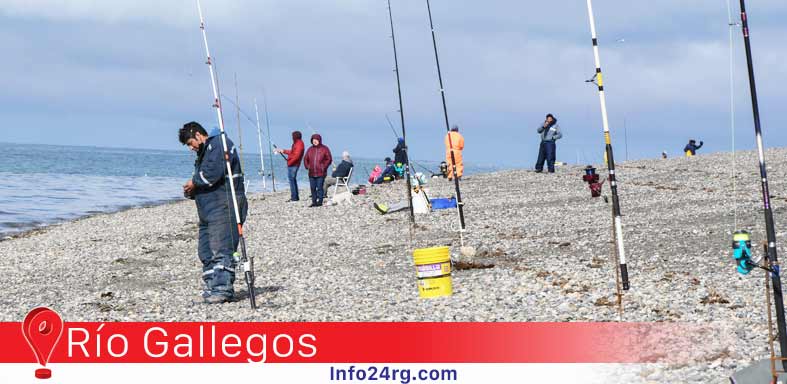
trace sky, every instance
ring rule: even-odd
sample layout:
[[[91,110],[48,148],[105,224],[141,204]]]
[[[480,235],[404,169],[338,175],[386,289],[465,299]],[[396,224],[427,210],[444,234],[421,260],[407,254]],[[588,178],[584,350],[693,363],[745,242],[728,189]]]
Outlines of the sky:
[[[11,142],[184,150],[177,140],[177,131],[185,122],[198,121],[207,127],[217,125],[195,1],[0,0],[0,46],[3,50],[0,103],[2,141]],[[221,92],[234,100],[236,73],[240,106],[254,120],[254,99],[258,99],[263,127],[265,123],[263,100],[267,102],[273,142],[284,148],[290,144],[290,131],[319,132],[335,154],[345,149],[358,157],[381,158],[389,156],[397,141],[384,116],[388,115],[399,129],[397,93],[386,1],[380,0],[202,0],[209,42],[219,75]],[[558,161],[600,162],[604,148],[597,88],[584,82],[595,70],[585,1],[431,0],[450,123],[458,125],[466,141],[464,160],[480,165],[532,167],[539,147],[536,129],[548,112],[556,116],[565,136],[558,144]],[[731,148],[729,27],[726,0],[596,1],[594,5],[613,144],[617,160],[656,157],[663,151],[677,157],[690,137],[706,142],[702,152],[727,151]],[[392,0],[407,136],[412,158],[427,160],[443,159],[444,121],[426,4],[423,0]],[[750,0],[747,4],[765,144],[769,147],[787,146],[787,118],[784,113],[787,73],[787,4],[782,0]],[[733,37],[735,140],[741,150],[755,147],[742,34],[736,26]],[[256,126],[241,116],[243,151],[257,152]],[[225,122],[231,138],[238,142],[236,110],[225,100]],[[733,1],[733,15],[738,21],[738,2]]]

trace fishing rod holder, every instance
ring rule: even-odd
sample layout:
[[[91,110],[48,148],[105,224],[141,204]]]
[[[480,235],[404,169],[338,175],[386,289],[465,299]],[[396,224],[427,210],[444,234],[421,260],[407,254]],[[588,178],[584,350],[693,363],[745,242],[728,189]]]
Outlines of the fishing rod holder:
[[[582,177],[582,180],[588,184],[591,192],[591,196],[594,198],[601,196],[602,189],[604,181],[599,182],[600,176],[596,172],[596,168],[589,165],[584,169],[585,173]]]

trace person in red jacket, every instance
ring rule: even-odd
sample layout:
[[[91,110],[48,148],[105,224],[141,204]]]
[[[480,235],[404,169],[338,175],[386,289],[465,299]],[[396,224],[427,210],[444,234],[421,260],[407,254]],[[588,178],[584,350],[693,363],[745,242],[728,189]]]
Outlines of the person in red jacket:
[[[328,168],[332,162],[332,156],[329,148],[322,144],[322,137],[318,134],[311,135],[311,142],[312,146],[307,150],[304,159],[304,167],[308,170],[312,199],[312,204],[308,207],[314,207],[321,206],[323,202],[324,194],[323,186]]]
[[[299,199],[297,180],[297,173],[300,166],[304,151],[304,144],[302,140],[302,135],[300,131],[294,131],[292,134],[293,143],[290,150],[286,150],[276,149],[275,152],[279,153],[283,153],[287,156],[288,178],[290,187],[291,197],[289,201],[298,201]]]

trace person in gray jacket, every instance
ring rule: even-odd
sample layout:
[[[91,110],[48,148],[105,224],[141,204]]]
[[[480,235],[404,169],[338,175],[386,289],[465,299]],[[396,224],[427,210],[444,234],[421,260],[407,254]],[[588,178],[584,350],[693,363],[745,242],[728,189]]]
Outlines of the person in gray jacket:
[[[535,171],[539,173],[543,172],[543,166],[545,161],[546,161],[549,173],[555,173],[556,145],[556,141],[562,138],[562,134],[557,123],[557,119],[551,114],[547,114],[544,123],[536,130],[540,135],[541,139],[538,157],[535,168]]]

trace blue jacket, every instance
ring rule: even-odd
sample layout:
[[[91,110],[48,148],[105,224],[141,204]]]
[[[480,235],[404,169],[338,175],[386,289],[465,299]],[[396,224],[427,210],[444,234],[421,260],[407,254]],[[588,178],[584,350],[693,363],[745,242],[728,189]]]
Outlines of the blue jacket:
[[[192,179],[195,186],[194,195],[198,210],[211,209],[224,203],[231,205],[229,198],[229,185],[225,182],[228,178],[222,144],[221,135],[216,136],[210,136],[198,154]],[[227,138],[227,146],[230,154],[232,172],[235,176],[235,187],[236,195],[244,196],[244,179],[242,174],[237,150],[231,140]]]
[[[701,141],[699,145],[694,144],[690,143],[685,146],[684,149],[684,153],[690,151],[691,153],[691,155],[696,155],[696,150],[700,149],[704,143]]]

